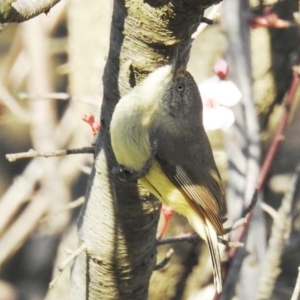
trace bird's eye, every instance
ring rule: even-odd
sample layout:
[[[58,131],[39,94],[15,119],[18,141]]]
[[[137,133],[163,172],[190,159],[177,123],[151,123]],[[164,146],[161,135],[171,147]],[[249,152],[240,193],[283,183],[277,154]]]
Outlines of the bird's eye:
[[[179,92],[183,92],[185,88],[183,84],[177,84],[177,86],[176,87]]]

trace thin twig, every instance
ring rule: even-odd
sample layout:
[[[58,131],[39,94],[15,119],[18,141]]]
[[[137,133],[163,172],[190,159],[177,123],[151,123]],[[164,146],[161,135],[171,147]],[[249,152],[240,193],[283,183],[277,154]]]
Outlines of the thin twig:
[[[233,230],[234,230],[246,224],[247,224],[247,220],[244,216],[244,218],[242,218],[238,220],[233,224],[232,229]]]
[[[72,96],[70,94],[66,93],[58,93],[60,92],[54,93],[48,93],[40,94],[34,93],[20,92],[18,95],[19,99],[24,100],[35,100],[33,101],[49,99],[64,100],[70,100]]]
[[[244,218],[252,211],[258,200],[258,190],[255,190],[249,205],[245,208],[242,214],[242,218]]]
[[[84,173],[89,175],[90,174],[92,169],[91,166],[83,165],[78,168]]]
[[[53,99],[66,101],[70,100],[73,101],[77,101],[94,105],[98,107],[101,107],[102,101],[100,100],[97,101],[95,98],[93,98],[85,96],[77,96],[71,95],[67,93],[60,93],[56,92],[40,94],[34,93],[28,93],[22,92],[18,94],[18,97],[22,100],[24,100],[28,99],[34,101],[50,100]]]
[[[29,158],[40,157],[46,157],[44,158],[52,157],[68,155],[75,154],[94,154],[94,147],[85,147],[81,148],[71,149],[59,150],[51,151],[47,151],[39,152],[41,151],[36,151],[32,149],[27,152],[18,153],[12,154],[8,154],[5,156],[8,161],[13,162],[19,159]]]
[[[184,234],[173,237],[162,239],[158,239],[156,242],[156,246],[159,246],[168,244],[177,243],[185,241],[192,243],[194,243],[200,240],[200,237],[195,233],[187,233],[189,234]]]
[[[196,233],[188,233],[186,234],[181,234],[177,236],[167,238],[163,239],[157,239],[156,244],[156,246],[159,246],[169,244],[183,242],[197,243],[200,239],[199,235]],[[243,247],[244,244],[239,241],[227,241],[222,238],[219,238],[218,241],[223,244],[229,247],[237,248],[239,247]],[[224,230],[224,234],[228,233],[243,225],[247,223],[246,219],[245,218],[241,218],[231,227],[227,228]]]
[[[8,258],[12,256],[27,239],[34,230],[35,230],[39,223],[39,221],[45,214],[49,207],[49,204],[52,199],[49,199],[49,197],[46,197],[39,192],[28,204],[25,209],[22,213],[12,224],[9,228],[5,230],[0,239],[0,268],[5,262]]]
[[[298,275],[296,283],[293,294],[291,300],[297,300],[299,299],[300,291],[300,267],[298,267]]]
[[[15,217],[18,213],[21,208],[27,202],[31,199],[34,193],[34,187],[38,179],[42,177],[43,171],[41,164],[39,164],[37,160],[32,160],[28,165],[21,175],[16,177],[13,183],[0,200],[0,236],[7,229],[8,225],[13,223]]]
[[[252,199],[256,197],[257,193],[262,190],[271,166],[273,162],[278,149],[280,145],[283,140],[285,130],[287,125],[287,121],[291,110],[291,107],[296,97],[295,98],[296,91],[299,85],[300,79],[297,74],[295,74],[289,90],[284,106],[284,111],[270,147],[264,160],[262,167],[260,171],[259,178],[257,182],[255,191]],[[241,241],[243,238],[246,231],[246,226],[244,226],[239,235],[236,241]],[[252,214],[251,210],[246,217],[248,224],[251,219]],[[236,252],[235,248],[231,249],[230,257],[233,258]]]
[[[232,241],[228,241],[220,237],[218,237],[218,242],[226,246],[226,247],[233,248],[240,248],[244,247],[244,243]]]
[[[261,203],[260,204],[261,208],[272,217],[273,220],[277,218],[278,217],[278,213],[274,208],[267,204],[263,202]]]
[[[11,112],[13,114],[22,122],[25,123],[29,123],[30,121],[29,115],[27,111],[22,107],[19,104],[6,87],[0,82],[0,102],[2,102]]]
[[[62,208],[52,213],[47,215],[40,220],[40,223],[43,223],[47,221],[53,217],[54,217],[58,214],[64,212],[69,211],[76,208],[80,206],[84,203],[84,198],[83,196],[79,198],[78,199],[71,202],[69,204]]]
[[[235,230],[240,227],[245,225],[246,223],[247,225],[247,220],[244,216],[244,218],[239,219],[230,227],[222,229],[224,230],[224,234],[226,234]]]
[[[202,22],[198,27],[196,31],[192,34],[192,39],[196,39],[197,37],[207,26],[212,24],[214,19],[215,19],[219,12],[220,8],[222,4],[222,2],[213,7],[207,16],[202,18]],[[211,21],[212,19],[212,22],[208,22]]]
[[[173,255],[174,251],[172,248],[166,253],[166,254],[165,258],[159,263],[154,267],[154,270],[160,270],[166,267],[170,260],[172,255]]]
[[[76,258],[79,254],[87,249],[87,246],[83,243],[78,249],[64,261],[62,263],[58,268],[58,272],[57,274],[49,284],[49,289],[52,289],[56,281],[57,281],[61,274],[70,262]]]
[[[248,218],[247,218],[253,209],[256,204],[258,200],[258,192],[256,189],[255,191],[249,205],[245,208],[242,214],[242,217],[235,222],[231,227],[224,229],[224,233],[228,233],[240,227],[245,226],[248,222]],[[240,241],[239,239],[237,242]]]
[[[274,219],[270,238],[269,243],[268,249],[265,256],[264,263],[262,270],[261,280],[259,282],[257,299],[270,299],[273,292],[276,280],[281,271],[280,264],[285,242],[287,238],[287,229],[291,221],[291,215],[292,205],[298,181],[300,168],[298,167],[292,179],[291,184],[289,188],[285,194],[280,207],[278,210],[278,217]]]
[[[254,194],[252,200],[257,193],[261,191],[265,183],[268,174],[278,149],[284,137],[284,133],[287,125],[288,118],[290,114],[292,105],[295,100],[296,92],[300,82],[300,78],[296,72],[294,74],[293,80],[290,86],[284,105],[284,110],[275,134],[266,156],[263,162],[259,175]],[[247,226],[245,224],[241,229],[235,241],[241,241],[244,237],[247,230]],[[231,265],[237,252],[238,248],[230,248],[229,253],[229,265]],[[247,223],[249,223],[252,217],[252,210],[246,216]],[[214,298],[214,300],[220,299],[217,293]]]
[[[284,139],[284,134],[288,119],[290,115],[292,105],[296,97],[296,92],[298,88],[300,80],[298,74],[294,71],[294,77],[288,92],[284,106],[284,110],[278,126],[273,139],[266,156],[260,172],[259,177],[256,188],[257,190],[261,190],[262,186],[263,186],[271,166],[280,144]],[[300,65],[297,66],[300,67]]]

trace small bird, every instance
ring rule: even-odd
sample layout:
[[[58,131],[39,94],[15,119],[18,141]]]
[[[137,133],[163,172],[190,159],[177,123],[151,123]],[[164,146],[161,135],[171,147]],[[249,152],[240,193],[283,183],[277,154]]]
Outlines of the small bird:
[[[115,108],[110,125],[110,131],[112,148],[119,166],[119,172],[127,176],[127,180],[136,179],[145,188],[164,204],[170,207],[176,212],[185,216],[192,227],[208,245],[212,263],[214,280],[217,292],[220,293],[222,289],[221,263],[218,245],[218,235],[223,235],[223,228],[221,220],[221,215],[224,203],[224,192],[220,176],[213,155],[210,143],[203,126],[202,117],[203,106],[198,87],[190,73],[186,71],[186,63],[178,57],[175,63],[158,68],[147,77],[119,101]]]

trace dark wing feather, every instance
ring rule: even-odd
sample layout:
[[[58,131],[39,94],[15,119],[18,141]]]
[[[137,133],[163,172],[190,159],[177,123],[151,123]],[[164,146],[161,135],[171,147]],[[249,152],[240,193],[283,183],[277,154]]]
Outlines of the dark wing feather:
[[[223,189],[221,184],[221,180],[217,171],[213,170],[206,172],[200,170],[196,170],[202,174],[198,176],[201,181],[193,179],[183,167],[179,165],[173,166],[158,156],[155,157],[162,169],[169,179],[183,194],[190,205],[194,208],[194,210],[209,220],[219,235],[223,235],[223,227],[220,218],[224,196],[223,193]]]
[[[208,221],[204,221],[206,222],[205,227],[204,225],[207,241],[207,243],[209,250],[212,262],[213,268],[213,273],[215,285],[218,293],[222,292],[222,278],[220,253],[219,253],[217,237],[215,232],[211,232],[211,230],[213,230],[207,222]],[[215,237],[217,241],[215,241],[213,237]]]

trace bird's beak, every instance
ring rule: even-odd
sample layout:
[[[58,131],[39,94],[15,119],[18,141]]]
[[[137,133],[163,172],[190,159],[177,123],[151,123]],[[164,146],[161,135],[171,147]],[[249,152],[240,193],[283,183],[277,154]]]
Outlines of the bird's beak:
[[[185,45],[180,45],[175,48],[173,58],[172,68],[173,80],[180,74],[184,74],[186,72],[187,64],[189,59],[191,46],[191,41],[190,41]]]

